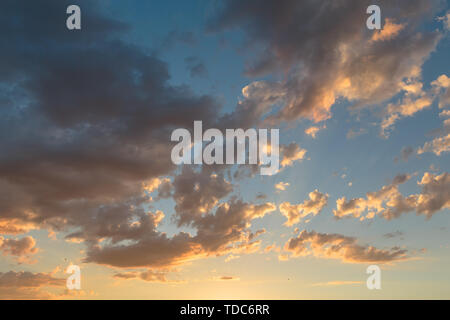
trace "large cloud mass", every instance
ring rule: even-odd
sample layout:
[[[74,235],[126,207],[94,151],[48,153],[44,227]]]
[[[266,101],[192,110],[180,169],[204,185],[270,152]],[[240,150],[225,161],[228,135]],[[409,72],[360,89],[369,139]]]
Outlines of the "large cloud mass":
[[[298,1],[294,0],[270,1],[241,1],[233,0],[226,3],[210,23],[210,30],[219,31],[240,27],[248,34],[246,47],[257,51],[256,60],[248,65],[247,74],[255,77],[273,73],[284,73],[283,80],[276,82],[265,81],[263,86],[272,88],[284,102],[280,111],[270,118],[277,121],[291,121],[305,116],[317,122],[331,118],[331,107],[341,98],[351,101],[355,107],[368,106],[383,102],[402,92],[409,83],[420,81],[422,64],[441,38],[442,34],[436,31],[424,33],[416,30],[421,19],[430,15],[443,2],[435,1],[377,1],[385,18],[384,28],[381,32],[366,30],[366,8],[373,3],[369,1],[350,1],[344,0],[319,2],[312,0]]]

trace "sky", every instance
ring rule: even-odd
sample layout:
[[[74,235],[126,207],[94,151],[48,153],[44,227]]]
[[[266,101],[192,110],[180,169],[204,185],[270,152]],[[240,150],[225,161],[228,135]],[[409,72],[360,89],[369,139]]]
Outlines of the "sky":
[[[0,299],[450,299],[450,229],[450,82],[449,1],[358,1],[354,0],[182,1],[49,1],[4,0],[0,5],[0,245]],[[202,121],[204,129],[268,128],[280,131],[280,168],[274,175],[262,175],[254,165],[175,165],[171,160],[171,133],[178,128],[193,129],[194,121]],[[381,8],[381,30],[368,30],[366,8],[374,3]],[[81,9],[81,30],[68,30],[66,7],[75,4]],[[366,284],[368,265],[380,266],[381,289],[369,290]],[[80,267],[81,289],[67,288],[68,268],[73,265]]]

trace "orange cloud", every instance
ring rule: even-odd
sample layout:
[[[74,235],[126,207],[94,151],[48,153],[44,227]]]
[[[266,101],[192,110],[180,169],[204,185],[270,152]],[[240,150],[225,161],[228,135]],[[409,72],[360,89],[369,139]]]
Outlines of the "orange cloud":
[[[385,20],[385,25],[384,25],[382,30],[376,31],[374,33],[372,37],[372,41],[383,41],[390,40],[394,39],[405,26],[405,24],[396,24],[393,19],[387,18]]]
[[[286,146],[282,145],[280,149],[281,149],[281,153],[282,157],[281,163],[280,163],[282,167],[291,166],[292,166],[295,161],[299,161],[303,160],[307,151],[307,150],[302,148],[295,143],[290,143],[290,144]]]
[[[327,204],[328,200],[328,194],[320,193],[317,189],[309,193],[309,200],[306,200],[302,203],[294,205],[288,202],[283,202],[279,207],[280,212],[288,219],[284,225],[291,226],[297,223],[302,219],[307,216],[311,214],[314,216],[318,214]]]
[[[431,141],[425,142],[424,146],[422,147],[417,150],[417,154],[422,154],[426,152],[431,152],[438,156],[439,156],[443,153],[448,152],[450,152],[450,133],[445,136],[436,138]]]
[[[32,263],[36,261],[30,260],[30,256],[35,254],[40,250],[36,246],[36,242],[33,237],[27,236],[20,239],[6,239],[0,236],[0,249],[3,253],[3,255],[10,255],[14,256],[16,260],[20,263]]]
[[[51,273],[36,273],[20,271],[21,272],[12,271],[7,272],[0,272],[0,299],[52,299],[60,297],[65,293],[61,291],[61,295],[56,295],[45,290],[45,288],[51,287],[62,288],[65,286],[66,280],[64,279],[55,278]]]
[[[450,174],[446,173],[439,175],[435,175],[431,173],[425,172],[422,178],[418,183],[422,188],[421,193],[417,194],[413,194],[405,197],[399,192],[398,185],[408,180],[410,176],[404,175],[397,176],[391,184],[384,186],[379,190],[375,192],[368,192],[365,198],[356,198],[348,200],[344,197],[337,200],[337,208],[333,211],[335,218],[351,217],[358,218],[361,220],[374,218],[378,214],[388,220],[399,217],[403,213],[414,211],[418,214],[422,214],[429,218],[435,213],[442,209],[450,207]],[[365,211],[368,214],[364,215]]]
[[[356,238],[344,236],[339,234],[318,233],[314,231],[309,232],[303,229],[298,236],[292,238],[285,244],[284,249],[293,257],[298,257],[312,255],[316,257],[341,260],[342,262],[349,263],[386,263],[404,260],[408,258],[407,254],[407,250],[396,247],[386,250],[382,249],[378,249],[372,246],[365,246],[357,244]]]
[[[0,219],[0,234],[11,234],[11,235],[27,233],[29,231],[37,228],[38,227],[34,224],[29,222],[22,222],[22,221],[18,219],[13,218],[11,219]]]

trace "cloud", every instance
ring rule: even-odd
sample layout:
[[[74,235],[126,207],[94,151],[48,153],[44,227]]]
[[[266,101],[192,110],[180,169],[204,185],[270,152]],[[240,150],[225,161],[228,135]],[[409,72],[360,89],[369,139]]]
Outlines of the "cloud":
[[[287,218],[285,225],[290,226],[299,223],[302,219],[311,214],[314,216],[321,212],[323,208],[327,205],[328,199],[328,194],[320,193],[317,189],[309,193],[309,200],[306,200],[302,203],[295,205],[288,202],[283,202],[279,207],[280,212]]]
[[[449,152],[450,150],[450,133],[445,136],[436,138],[431,141],[425,142],[424,146],[419,148],[417,151],[417,154],[422,154],[427,152],[431,152],[438,156],[439,156],[443,153]]]
[[[397,102],[388,104],[384,111],[385,115],[381,123],[381,134],[384,138],[389,136],[389,130],[399,119],[412,116],[423,109],[428,108],[433,104],[434,96],[429,92],[422,91],[422,84],[412,80],[411,83],[403,83],[402,85],[405,95]]]
[[[281,145],[280,151],[282,156],[281,165],[283,167],[292,166],[295,161],[299,161],[303,160],[307,151],[299,146],[299,145],[295,143],[291,143],[288,145]]]
[[[314,139],[317,137],[317,133],[321,130],[326,128],[326,125],[322,125],[324,126],[313,126],[309,127],[304,131],[305,133],[306,134],[310,136]]]
[[[439,117],[446,118],[443,122],[443,129],[435,130],[438,132],[439,136],[430,141],[425,142],[425,144],[417,149],[417,154],[422,154],[427,152],[431,152],[438,156],[442,154],[450,151],[450,119],[447,117],[450,117],[450,110],[444,109],[439,113]],[[432,87],[432,91],[439,101],[439,108],[446,108],[450,106],[450,78],[443,74],[431,83]]]
[[[7,239],[0,236],[0,249],[5,256],[8,255],[14,256],[16,260],[20,263],[31,263],[35,262],[30,259],[31,256],[36,254],[40,250],[36,246],[36,242],[34,238],[30,236],[28,236],[18,239]]]
[[[450,79],[447,75],[443,74],[431,83],[432,86],[439,99],[439,108],[445,108],[449,106],[450,106]]]
[[[177,213],[178,225],[187,225],[191,224],[195,217],[200,216],[210,211],[218,203],[219,199],[224,198],[232,192],[233,188],[232,184],[224,178],[223,173],[212,173],[208,170],[195,171],[192,167],[187,166],[183,166],[181,173],[174,178],[173,185],[174,192],[173,197],[176,203],[175,209]]]
[[[303,230],[295,237],[289,239],[284,248],[293,257],[300,257],[310,255],[321,258],[334,259],[338,259],[346,263],[389,263],[408,259],[407,250],[395,247],[390,249],[378,249],[372,246],[359,245],[356,238],[344,236],[339,234],[318,233],[314,231],[309,231]]]
[[[209,30],[218,32],[240,27],[247,34],[245,46],[252,54],[252,59],[257,59],[248,63],[247,75],[260,77],[268,74],[281,75],[282,80],[264,82],[266,87],[273,86],[281,98],[282,104],[276,115],[269,115],[268,120],[276,123],[280,121],[294,121],[300,118],[309,118],[318,123],[331,117],[331,108],[338,101],[344,99],[350,101],[355,109],[383,103],[394,97],[403,90],[405,78],[414,81],[419,78],[423,64],[442,37],[442,33],[435,31],[425,32],[420,29],[421,22],[430,17],[439,7],[439,1],[424,2],[419,0],[404,2],[380,1],[386,23],[382,32],[368,32],[365,27],[366,9],[371,3],[370,1],[349,1],[336,4],[332,1],[319,4],[314,1],[298,1],[292,0],[274,1],[265,1],[263,5],[258,1],[228,1],[210,21]],[[395,23],[391,16],[395,16]],[[388,40],[395,37],[395,41]]]
[[[143,228],[144,233],[138,228],[135,233],[130,232],[125,239],[134,240],[128,244],[96,244],[89,247],[85,261],[122,268],[139,268],[144,267],[161,269],[178,265],[197,259],[213,255],[221,255],[229,253],[239,253],[252,252],[259,248],[259,241],[252,241],[256,235],[252,235],[248,229],[251,225],[251,221],[262,217],[276,209],[275,205],[271,203],[266,203],[259,205],[248,204],[236,199],[226,203],[220,204],[217,208],[215,213],[209,213],[192,217],[192,225],[197,231],[196,237],[182,231],[170,238],[164,233],[159,232],[154,228]]]
[[[176,280],[171,280],[166,277],[167,273],[165,272],[159,271],[155,271],[150,269],[145,271],[139,272],[129,272],[117,273],[112,276],[116,279],[121,279],[125,280],[134,279],[139,279],[147,282],[164,283],[170,283],[170,284],[183,282],[182,281]]]
[[[231,254],[225,258],[224,262],[228,262],[233,260],[238,259],[241,257],[237,255],[233,255]]]
[[[403,236],[404,233],[400,231],[397,230],[397,231],[389,233],[384,234],[383,237],[389,239]]]
[[[1,148],[6,151],[0,158],[0,230],[6,234],[20,234],[33,229],[45,229],[64,234],[66,240],[83,242],[86,247],[85,261],[119,267],[161,267],[175,265],[197,258],[231,251],[250,252],[259,245],[258,241],[250,240],[248,227],[251,220],[275,209],[273,205],[251,205],[235,199],[218,207],[219,201],[233,191],[231,183],[224,178],[224,167],[205,168],[199,171],[184,167],[179,173],[170,160],[170,132],[177,127],[191,128],[194,120],[202,120],[205,126],[220,128],[225,125],[231,128],[258,123],[262,114],[277,98],[264,85],[252,84],[243,89],[243,99],[232,113],[220,115],[221,105],[212,96],[195,94],[187,85],[172,85],[168,65],[155,54],[149,54],[147,48],[126,42],[130,26],[104,15],[101,6],[84,0],[77,3],[90,9],[83,11],[83,32],[70,32],[59,22],[69,2],[44,0],[40,4],[6,0],[1,15],[5,17],[19,17],[23,23],[19,29],[14,19],[0,19],[0,35],[9,45],[0,52],[0,99],[2,106],[0,121]],[[174,198],[176,223],[197,229],[196,236],[181,231],[171,236],[157,230],[165,214],[161,211],[152,209],[152,192],[157,192],[156,199]],[[193,38],[187,33],[174,32],[169,36],[173,39],[188,42]],[[13,251],[10,241],[6,251]]]
[[[26,4],[20,1],[7,1],[1,14],[5,16],[18,16],[24,23],[19,31],[12,19],[0,19],[2,38],[10,44],[0,53],[2,73],[0,77],[0,98],[2,102],[1,147],[9,152],[0,158],[0,221],[15,221],[15,227],[7,231],[13,234],[33,228],[51,228],[57,231],[72,229],[94,229],[85,222],[92,222],[91,215],[111,207],[120,208],[120,202],[139,206],[152,199],[144,195],[143,184],[151,179],[172,173],[174,167],[170,160],[171,145],[167,142],[174,127],[187,127],[200,118],[205,123],[215,122],[220,107],[211,96],[196,96],[188,87],[169,85],[168,65],[155,56],[148,55],[144,48],[130,45],[122,40],[130,27],[102,15],[98,5],[90,3],[83,17],[84,32],[70,32],[60,22],[61,12],[65,12],[67,5],[64,1]],[[130,212],[126,208],[121,221],[130,220]]]
[[[440,210],[450,207],[450,175],[446,173],[435,175],[426,171],[421,180],[416,183],[423,188],[419,194],[412,194],[405,197],[398,191],[398,185],[405,182],[409,179],[409,175],[400,175],[395,178],[391,184],[384,186],[379,190],[375,192],[368,192],[365,198],[356,198],[348,200],[344,196],[336,201],[336,209],[332,211],[336,218],[353,217],[361,220],[374,218],[377,214],[388,220],[400,217],[401,214],[414,211],[419,215],[424,215],[428,218]]]
[[[15,271],[9,271],[7,272],[0,272],[0,299],[50,299],[57,298],[58,296],[45,290],[45,288],[51,287],[60,288],[65,287],[66,280],[64,279],[55,278],[52,273],[35,273],[24,271],[17,272]]]
[[[280,182],[276,184],[275,185],[275,189],[279,191],[285,191],[286,189],[290,184],[285,182]]]
[[[248,250],[244,245],[255,243],[252,236],[249,237],[246,231],[251,225],[252,220],[263,217],[267,214],[272,212],[277,209],[274,204],[269,202],[258,205],[245,203],[239,200],[235,200],[218,206],[215,214],[208,214],[199,219],[194,222],[194,226],[197,227],[197,235],[195,238],[208,253],[215,253],[226,252],[233,249],[241,250]],[[236,242],[241,242],[241,246],[234,247],[229,246]],[[250,246],[248,249],[252,249]]]
[[[389,18],[386,18],[385,21],[384,25],[382,29],[374,32],[372,38],[373,41],[382,41],[391,40],[396,37],[399,33],[399,32],[405,28],[405,24],[396,24],[393,19]]]

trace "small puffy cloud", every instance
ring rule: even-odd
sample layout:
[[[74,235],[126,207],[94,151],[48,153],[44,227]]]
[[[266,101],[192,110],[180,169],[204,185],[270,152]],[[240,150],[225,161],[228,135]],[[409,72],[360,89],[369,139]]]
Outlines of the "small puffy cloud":
[[[450,103],[450,79],[444,73],[435,80],[431,82],[431,88],[425,92],[422,88],[422,84],[416,77],[408,80],[404,80],[399,84],[404,94],[402,98],[395,103],[389,103],[384,111],[384,117],[381,123],[381,134],[384,138],[389,136],[389,129],[399,120],[406,117],[411,117],[420,111],[430,107],[435,100],[439,101],[439,108],[446,108]]]
[[[444,110],[440,112],[439,115],[439,116],[444,118],[445,117],[450,117],[450,110]]]
[[[304,131],[305,133],[306,134],[310,136],[314,139],[316,138],[318,132],[321,130],[326,128],[326,125],[322,125],[324,126],[313,126],[309,127]]]
[[[157,190],[158,192],[158,198],[166,198],[171,196],[171,194],[173,187],[171,180],[168,178],[153,178],[143,183],[143,190],[149,193],[150,194]]]
[[[438,21],[442,21],[444,25],[444,27],[448,30],[450,30],[450,11],[448,11],[444,16],[440,17],[437,18]]]
[[[403,232],[397,230],[397,231],[384,234],[383,237],[389,239],[403,236]]]
[[[227,256],[224,261],[227,262],[240,258],[240,256],[239,255],[235,255],[231,254]]]
[[[263,193],[259,192],[256,196],[257,201],[258,200],[262,200],[267,199],[267,195]]]
[[[299,161],[303,160],[307,151],[307,150],[302,148],[298,145],[295,143],[291,143],[287,146],[283,145],[281,147],[281,152],[282,158],[281,163],[281,167],[292,166],[295,161]]]
[[[0,249],[3,253],[3,255],[9,255],[14,256],[16,260],[20,263],[32,263],[35,261],[30,260],[30,257],[38,252],[40,250],[36,246],[36,242],[33,237],[27,236],[20,239],[6,239],[0,236]]]
[[[430,141],[425,142],[425,144],[417,150],[417,154],[422,154],[427,152],[431,152],[438,156],[439,156],[443,153],[449,152],[450,150],[450,133],[445,136],[436,138]]]
[[[226,180],[222,173],[212,175],[210,171],[204,170],[197,172],[190,167],[185,166],[180,174],[174,178],[173,187],[173,197],[176,203],[175,209],[176,211],[179,225],[189,224],[198,216],[209,212],[218,202],[222,198],[228,195],[233,189],[232,184]]]
[[[9,235],[13,235],[26,233],[31,230],[36,229],[37,227],[34,223],[19,221],[21,220],[17,219],[11,218],[13,219],[0,219],[0,234]]]
[[[89,247],[85,261],[105,265],[122,268],[140,268],[165,269],[208,256],[216,256],[234,253],[246,253],[253,252],[259,249],[260,241],[253,239],[265,231],[261,230],[254,233],[249,232],[252,220],[263,217],[277,208],[273,203],[265,203],[257,205],[247,203],[234,199],[229,202],[218,205],[215,213],[211,212],[201,215],[193,216],[191,225],[198,231],[194,237],[184,231],[169,237],[164,233],[157,231],[155,223],[148,223],[144,233],[139,229],[134,232],[128,232],[125,239],[133,240],[126,243],[96,244]]]
[[[290,184],[285,182],[280,182],[276,184],[275,185],[275,189],[281,191],[285,191],[286,189]]]
[[[294,205],[288,202],[283,202],[279,207],[280,212],[288,219],[285,223],[286,226],[291,226],[300,222],[300,220],[311,214],[314,216],[318,214],[327,204],[328,198],[328,194],[320,193],[317,189],[309,193],[309,199],[300,204]]]
[[[446,172],[439,175],[436,175],[431,173],[425,172],[421,180],[418,184],[422,187],[422,191],[417,197],[416,204],[416,208],[417,212],[421,214],[425,214],[427,217],[431,217],[434,213],[444,208],[450,208],[450,174]]]
[[[348,200],[344,197],[337,200],[336,205],[336,209],[332,211],[336,218],[351,217],[358,218],[361,220],[374,218],[378,214],[388,220],[398,218],[401,214],[414,211],[418,214],[424,215],[429,218],[438,211],[450,207],[450,176],[447,172],[440,175],[425,172],[422,178],[417,184],[423,188],[419,194],[412,194],[406,197],[402,195],[398,189],[398,185],[405,182],[409,179],[409,175],[400,175],[395,178],[391,184],[384,186],[379,190],[375,192],[368,192],[365,198],[356,198]]]
[[[447,75],[443,74],[442,74],[434,81],[431,84],[435,93],[438,97],[439,101],[439,108],[447,108],[450,104],[450,79]]]
[[[360,198],[351,199],[347,201],[346,197],[343,197],[338,199],[336,203],[337,209],[333,210],[334,216],[338,218],[342,218],[348,216],[352,216],[357,218],[361,216],[361,215],[366,209],[366,204],[364,199]]]
[[[402,118],[406,117],[410,117],[414,115],[418,112],[426,108],[428,108],[432,105],[434,98],[429,94],[421,91],[417,97],[415,91],[414,93],[406,94],[399,102],[395,103],[389,103],[385,110],[386,115],[381,123],[381,134],[384,138],[389,136],[389,130],[396,122]],[[404,89],[408,88],[405,85]]]
[[[405,183],[406,182],[411,178],[411,176],[407,174],[399,174],[395,176],[392,182],[392,183],[396,185]]]
[[[288,240],[285,245],[284,249],[290,253],[291,257],[299,257],[311,255],[321,258],[336,259],[346,263],[389,263],[408,259],[408,251],[397,247],[386,249],[379,249],[375,247],[367,245],[359,245],[355,237],[350,237],[339,234],[317,233],[319,232],[311,231],[302,230],[299,235]]]
[[[405,2],[383,2],[383,14],[386,18],[384,30],[369,33],[365,28],[354,28],[367,18],[366,13],[367,3],[363,1],[355,1],[336,6],[333,2],[318,5],[307,1],[282,1],[270,0],[263,3],[232,0],[218,10],[217,15],[211,19],[209,28],[214,31],[223,31],[234,28],[244,29],[250,45],[247,47],[261,46],[260,54],[251,54],[252,60],[248,64],[247,74],[251,76],[263,76],[278,73],[287,75],[282,83],[272,82],[283,94],[278,113],[268,116],[271,121],[294,121],[300,118],[307,118],[317,122],[324,121],[332,116],[331,109],[338,101],[345,100],[349,101],[357,108],[373,106],[389,101],[403,90],[401,82],[405,79],[418,78],[425,61],[443,37],[443,32],[436,30],[426,32],[419,28],[420,22],[429,19],[436,7],[436,3],[417,0]],[[337,24],[329,23],[337,17],[344,23]],[[293,20],[297,24],[296,28],[290,27]],[[395,21],[390,17],[396,16]]]

